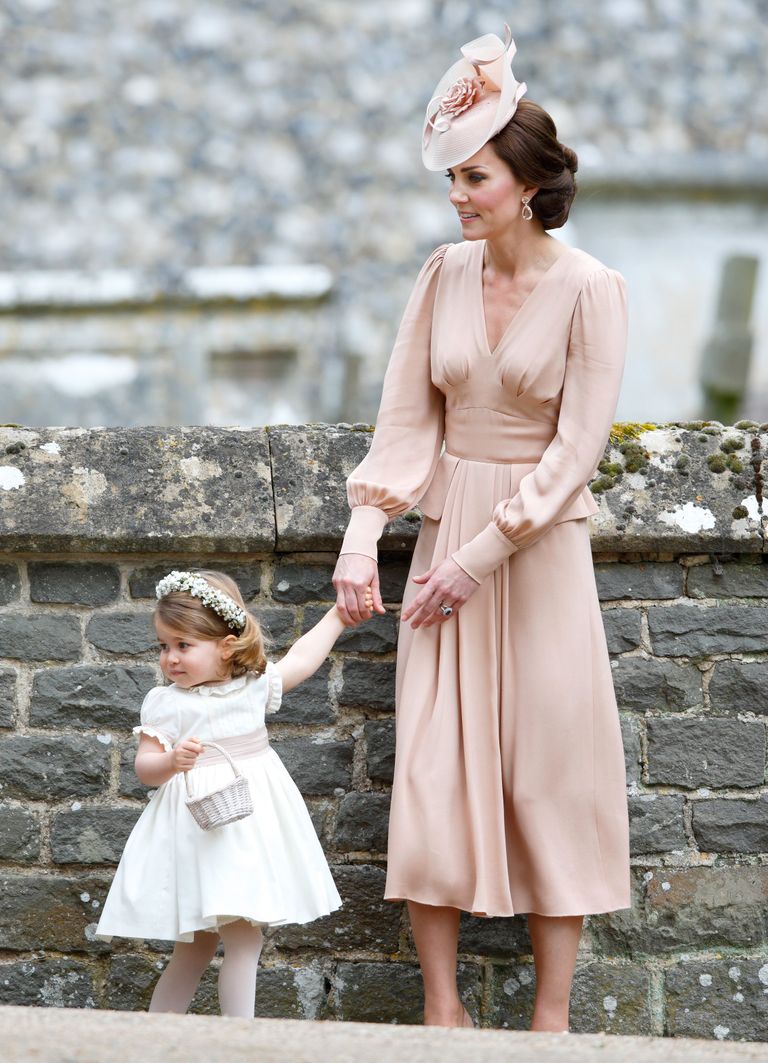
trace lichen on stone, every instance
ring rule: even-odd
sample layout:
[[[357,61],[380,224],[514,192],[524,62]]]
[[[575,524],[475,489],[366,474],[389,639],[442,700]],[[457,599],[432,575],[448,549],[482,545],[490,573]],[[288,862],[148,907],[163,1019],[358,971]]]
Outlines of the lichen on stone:
[[[629,441],[637,440],[643,432],[653,430],[660,426],[653,423],[625,422],[613,424],[609,437],[609,443],[613,446],[618,446]]]

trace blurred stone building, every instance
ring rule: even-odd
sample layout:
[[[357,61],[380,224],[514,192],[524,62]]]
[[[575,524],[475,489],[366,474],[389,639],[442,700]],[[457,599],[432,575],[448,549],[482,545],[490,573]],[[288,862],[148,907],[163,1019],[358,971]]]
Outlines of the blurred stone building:
[[[768,249],[768,101],[763,82],[768,30],[761,0],[516,0],[515,4],[461,0],[322,0],[0,0],[0,169],[3,203],[0,249],[0,422],[38,424],[255,423],[328,419],[359,420],[372,417],[393,335],[414,275],[433,245],[461,238],[441,176],[423,171],[418,150],[423,108],[438,77],[466,40],[510,22],[519,48],[514,72],[556,119],[561,137],[579,152],[582,191],[562,238],[583,247],[627,275],[632,305],[630,358],[619,416],[645,420],[692,416],[698,412],[697,363],[710,331],[723,260],[734,252],[765,260]],[[761,270],[753,314],[754,348],[747,413],[768,419],[768,269]]]

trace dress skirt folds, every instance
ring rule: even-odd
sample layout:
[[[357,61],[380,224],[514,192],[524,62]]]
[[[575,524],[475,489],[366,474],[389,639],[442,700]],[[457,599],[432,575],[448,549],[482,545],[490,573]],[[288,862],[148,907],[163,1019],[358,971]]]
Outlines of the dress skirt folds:
[[[440,248],[426,264],[409,301],[388,370],[372,448],[348,482],[352,516],[342,552],[376,556],[376,542],[387,521],[418,503],[425,514],[410,573],[419,575],[451,556],[480,586],[447,622],[427,628],[400,627],[397,676],[397,743],[388,853],[387,898],[451,906],[481,915],[507,916],[526,911],[561,917],[630,907],[628,818],[622,740],[595,583],[586,518],[597,509],[587,485],[603,452],[613,415],[623,366],[626,323],[622,278],[579,250],[563,249],[511,322],[494,352],[487,346],[482,301],[483,241]],[[409,580],[404,608],[421,589]]]

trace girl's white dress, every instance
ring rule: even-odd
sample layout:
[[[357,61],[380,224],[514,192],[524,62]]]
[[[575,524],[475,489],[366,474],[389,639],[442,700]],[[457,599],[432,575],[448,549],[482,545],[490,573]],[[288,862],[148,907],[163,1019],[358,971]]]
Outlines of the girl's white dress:
[[[206,832],[199,827],[186,807],[186,789],[183,774],[175,775],[155,792],[129,837],[95,932],[99,938],[122,937],[191,941],[196,930],[212,930],[239,917],[263,925],[305,923],[330,913],[342,904],[303,799],[277,754],[270,748],[260,754],[236,760],[239,769],[248,778],[255,812],[243,820]],[[133,730],[157,738],[169,752],[180,740],[194,736],[213,742],[254,733],[264,726],[265,715],[278,710],[282,695],[280,674],[272,663],[261,677],[243,676],[220,685],[210,684],[186,690],[173,686],[153,688],[147,695],[141,708],[141,725]],[[193,769],[193,794],[198,795],[216,789],[233,778],[228,763],[215,763]]]

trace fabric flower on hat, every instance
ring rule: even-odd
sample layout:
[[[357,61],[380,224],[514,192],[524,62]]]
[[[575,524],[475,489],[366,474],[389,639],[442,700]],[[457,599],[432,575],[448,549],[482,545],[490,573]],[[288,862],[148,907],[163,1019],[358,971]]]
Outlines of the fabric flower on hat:
[[[465,111],[484,95],[484,86],[482,80],[478,77],[471,78],[461,77],[450,87],[441,100],[439,110],[443,115],[457,116]]]

